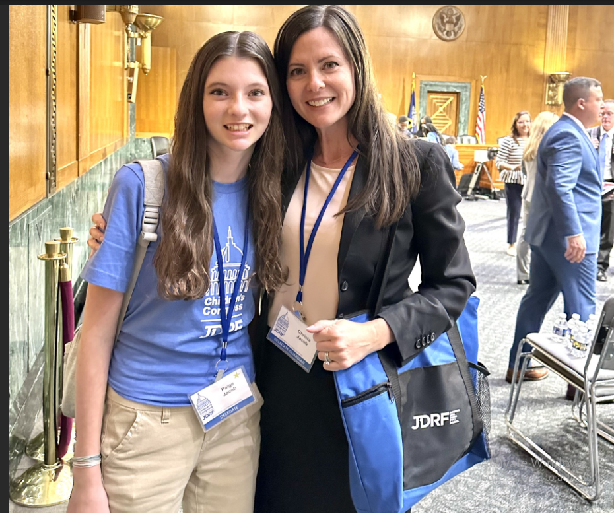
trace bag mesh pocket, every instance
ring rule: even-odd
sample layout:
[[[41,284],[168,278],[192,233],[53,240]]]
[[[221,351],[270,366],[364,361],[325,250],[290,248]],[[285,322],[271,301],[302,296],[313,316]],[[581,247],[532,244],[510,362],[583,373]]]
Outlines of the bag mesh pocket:
[[[489,372],[479,361],[476,365],[469,363],[469,369],[475,388],[477,402],[481,418],[484,426],[485,442],[488,453],[490,453],[489,437],[491,429],[491,404],[489,383],[488,378]]]

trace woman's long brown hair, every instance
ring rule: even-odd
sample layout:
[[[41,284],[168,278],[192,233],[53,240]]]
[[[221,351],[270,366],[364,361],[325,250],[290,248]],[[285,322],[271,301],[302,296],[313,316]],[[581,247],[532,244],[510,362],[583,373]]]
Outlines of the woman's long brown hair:
[[[267,80],[273,105],[270,122],[262,137],[256,143],[247,174],[255,251],[257,280],[266,290],[273,291],[283,283],[283,272],[279,256],[281,237],[281,192],[280,181],[282,169],[284,138],[280,116],[280,91],[272,54],[265,41],[256,33],[230,31],[215,35],[204,44],[194,57],[181,90],[176,115],[161,221],[161,241],[154,257],[154,265],[157,273],[159,294],[168,299],[196,299],[204,296],[210,285],[209,269],[213,248],[212,182],[210,175],[207,143],[210,136],[206,128],[203,112],[204,87],[209,71],[218,59],[227,56],[254,59],[260,66]]]
[[[334,5],[324,6],[311,5],[301,8],[289,17],[278,32],[274,47],[274,54],[284,96],[283,105],[283,122],[288,145],[284,180],[295,180],[297,174],[302,172],[307,153],[315,144],[317,138],[316,129],[295,112],[286,92],[286,81],[289,61],[293,46],[301,34],[318,27],[325,27],[334,34],[354,68],[355,82],[355,100],[348,113],[348,131],[358,142],[359,153],[366,158],[368,165],[367,181],[363,190],[351,199],[341,213],[363,208],[374,217],[377,228],[390,225],[402,216],[410,201],[418,193],[421,181],[420,171],[413,148],[413,143],[390,122],[377,90],[370,57],[362,32],[354,16],[342,7]]]

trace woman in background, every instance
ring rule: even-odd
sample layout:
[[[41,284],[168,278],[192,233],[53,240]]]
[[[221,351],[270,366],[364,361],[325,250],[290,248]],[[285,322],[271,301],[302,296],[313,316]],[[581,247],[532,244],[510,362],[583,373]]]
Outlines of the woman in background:
[[[510,134],[502,139],[495,159],[495,163],[500,172],[500,179],[504,182],[506,199],[507,235],[508,246],[507,251],[508,256],[515,256],[516,252],[515,243],[516,242],[522,202],[522,190],[526,180],[522,167],[523,154],[529,134],[531,119],[529,111],[520,111],[515,116],[512,123]]]
[[[517,280],[518,284],[529,284],[529,266],[530,248],[528,243],[524,239],[527,218],[530,207],[537,165],[536,163],[537,151],[542,138],[548,128],[559,119],[557,115],[549,111],[543,111],[532,121],[528,140],[523,155],[523,164],[526,176],[526,182],[522,191],[523,208],[522,227],[517,246]]]

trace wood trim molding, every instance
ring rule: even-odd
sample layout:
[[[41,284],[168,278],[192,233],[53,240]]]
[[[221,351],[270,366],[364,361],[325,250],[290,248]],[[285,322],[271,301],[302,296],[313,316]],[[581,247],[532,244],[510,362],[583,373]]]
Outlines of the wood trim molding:
[[[566,58],[567,40],[569,5],[548,5],[548,15],[544,64],[544,74],[566,71]]]
[[[57,5],[47,5],[47,103],[46,108],[47,130],[46,159],[46,193],[47,197],[53,196],[57,189],[57,122],[56,114],[57,104],[56,90],[57,82],[57,70],[56,66],[57,54]]]
[[[102,161],[110,155],[119,150],[129,142],[129,138],[121,138],[100,149],[94,151],[88,155],[79,159],[78,168],[79,176],[81,176],[90,170],[95,165]]]

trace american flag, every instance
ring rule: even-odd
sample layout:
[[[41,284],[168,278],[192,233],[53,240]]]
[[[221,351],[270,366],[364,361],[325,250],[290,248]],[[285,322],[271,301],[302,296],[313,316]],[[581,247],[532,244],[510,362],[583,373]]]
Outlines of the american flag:
[[[413,134],[417,132],[417,128],[416,115],[417,117],[416,109],[415,86],[415,74],[413,71],[412,80],[412,85],[410,103],[407,117],[408,117],[410,121],[410,125],[409,129]]]
[[[484,87],[482,83],[480,92],[479,101],[478,112],[476,122],[476,136],[479,144],[485,144],[486,119],[485,108],[485,104]]]

